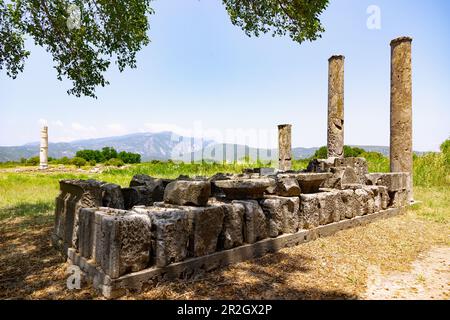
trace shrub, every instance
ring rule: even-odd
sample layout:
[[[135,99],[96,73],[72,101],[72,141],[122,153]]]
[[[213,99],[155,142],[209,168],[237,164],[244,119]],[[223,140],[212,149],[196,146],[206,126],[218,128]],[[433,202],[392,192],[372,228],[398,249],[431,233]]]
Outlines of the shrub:
[[[76,157],[71,160],[71,164],[75,165],[76,166],[79,168],[86,165],[87,163],[88,162],[84,159],[79,157]]]
[[[124,166],[124,162],[120,159],[116,158],[113,158],[105,162],[105,165],[110,166],[114,166],[119,167]]]
[[[34,166],[38,165],[40,162],[40,158],[37,156],[29,158],[26,162],[27,165]]]

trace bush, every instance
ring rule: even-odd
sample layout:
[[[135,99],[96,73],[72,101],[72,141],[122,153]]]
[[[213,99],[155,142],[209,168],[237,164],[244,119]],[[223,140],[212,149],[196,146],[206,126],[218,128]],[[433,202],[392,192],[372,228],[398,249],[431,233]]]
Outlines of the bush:
[[[88,162],[84,159],[79,157],[76,157],[71,160],[71,164],[77,166],[79,168],[86,165],[87,163]]]
[[[26,164],[31,166],[35,166],[40,164],[40,159],[37,155],[36,157],[29,158],[26,162]]]
[[[120,159],[116,158],[113,158],[105,162],[105,165],[110,166],[114,166],[119,167],[124,166],[124,162]]]
[[[364,152],[365,154],[365,150],[357,147],[344,146],[344,157],[360,157]],[[315,159],[326,159],[328,156],[327,151],[328,151],[326,146],[322,146],[324,147],[319,148],[314,154],[312,158]]]

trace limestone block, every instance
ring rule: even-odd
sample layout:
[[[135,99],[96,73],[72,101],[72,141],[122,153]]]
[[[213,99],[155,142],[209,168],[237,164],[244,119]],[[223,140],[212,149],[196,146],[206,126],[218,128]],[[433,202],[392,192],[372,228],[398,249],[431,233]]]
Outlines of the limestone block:
[[[321,187],[325,180],[329,179],[332,175],[331,173],[296,173],[291,176],[295,177],[300,187],[302,193],[305,194],[315,193],[319,192],[319,188]]]
[[[278,175],[276,179],[276,185],[273,192],[277,195],[284,197],[297,197],[301,194],[301,190],[297,180],[296,178],[288,175]]]
[[[251,244],[264,239],[268,237],[268,220],[262,209],[256,200],[252,200],[244,201],[240,200],[236,200],[231,203],[236,204],[241,204],[245,208],[244,221],[244,242],[250,244]]]
[[[66,254],[68,248],[71,247],[78,248],[78,240],[77,236],[78,230],[78,220],[79,210],[82,208],[93,208],[102,206],[102,198],[101,183],[94,180],[60,180],[60,193],[56,199],[55,222],[54,232],[52,238],[54,244],[62,249],[64,254]]]
[[[219,236],[218,248],[227,250],[236,247],[243,245],[244,241],[243,233],[244,223],[245,207],[239,203],[235,203],[220,201],[216,199],[211,198],[208,204],[211,205],[221,206],[224,213],[224,217],[223,228]]]
[[[349,219],[353,218],[363,211],[362,210],[361,203],[359,202],[355,193],[355,190],[342,190],[341,192],[340,190],[340,195],[345,207],[345,211],[344,218]],[[341,220],[343,220],[343,218],[341,215]]]
[[[388,191],[390,200],[389,207],[395,208],[399,208],[407,205],[408,203],[408,194],[406,190],[400,190],[398,191],[390,191],[389,193]]]
[[[123,188],[122,191],[124,202],[124,207],[128,210],[138,205],[151,206],[154,202],[152,190],[146,186],[135,186],[137,187]]]
[[[304,229],[311,229],[319,226],[320,218],[320,213],[319,194],[301,194],[300,199],[300,204],[299,217],[300,227]]]
[[[167,265],[185,260],[188,255],[188,250],[189,240],[191,232],[191,228],[187,211],[175,208],[164,208],[155,206],[155,207],[140,208],[136,207],[132,210],[138,212],[145,213],[150,217],[152,224],[152,238],[151,245],[152,249],[151,264],[154,264],[158,267],[163,267]]]
[[[211,254],[217,251],[219,247],[219,237],[223,229],[224,221],[224,214],[225,216],[223,205],[215,204],[203,207],[183,206],[174,205],[163,203],[155,203],[155,206],[166,208],[173,208],[185,211],[187,213],[189,224],[189,236],[188,255],[192,257],[198,257]]]
[[[330,172],[332,167],[334,167],[335,159],[336,158],[329,158],[327,159],[314,159],[310,161],[308,165],[306,170],[307,172],[316,173],[325,173]]]
[[[124,199],[123,196],[121,187],[119,185],[108,183],[101,185],[102,195],[102,206],[105,207],[120,209],[125,209]]]
[[[298,231],[299,217],[299,210],[300,202],[298,197],[289,197],[267,196],[259,202],[263,210],[269,220],[269,237],[276,237],[284,233],[295,233]]]
[[[130,183],[130,187],[135,187],[144,186],[148,188],[152,194],[152,198],[153,202],[163,201],[165,187],[174,180],[168,179],[159,179],[151,177],[147,175],[140,174],[133,176],[133,177]]]
[[[102,268],[103,272],[112,278],[117,278],[125,274],[142,270],[148,266],[150,261],[151,241],[151,230],[152,224],[150,218],[147,214],[141,214],[133,212],[107,210],[103,209],[95,213],[96,224],[95,239],[95,261]]]
[[[205,206],[206,205],[211,194],[211,183],[206,181],[173,181],[167,185],[164,194],[164,202],[171,204],[180,205]]]
[[[226,180],[216,181],[215,185],[222,190],[228,200],[262,199],[267,188],[268,188],[275,183],[275,180],[270,178],[262,178],[258,179],[244,179]]]
[[[93,253],[95,234],[95,212],[98,210],[95,208],[81,208],[79,212],[79,226],[77,231],[78,233],[78,250],[81,256],[87,259],[94,258]]]
[[[357,157],[348,157],[346,158],[336,158],[334,162],[334,166],[337,167],[349,167],[353,169],[355,173],[359,180],[360,181],[358,181],[354,183],[366,184],[366,174],[368,174],[368,166],[367,162],[365,158]]]

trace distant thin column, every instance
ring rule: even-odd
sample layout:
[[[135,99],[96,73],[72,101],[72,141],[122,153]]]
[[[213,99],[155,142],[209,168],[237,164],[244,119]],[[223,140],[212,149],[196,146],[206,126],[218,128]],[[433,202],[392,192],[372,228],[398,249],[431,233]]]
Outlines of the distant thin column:
[[[48,168],[48,128],[47,126],[43,126],[41,130],[40,150],[40,170],[44,170]]]
[[[279,139],[279,170],[286,171],[291,170],[292,160],[292,155],[291,134],[291,130],[292,126],[290,124],[278,125]]]

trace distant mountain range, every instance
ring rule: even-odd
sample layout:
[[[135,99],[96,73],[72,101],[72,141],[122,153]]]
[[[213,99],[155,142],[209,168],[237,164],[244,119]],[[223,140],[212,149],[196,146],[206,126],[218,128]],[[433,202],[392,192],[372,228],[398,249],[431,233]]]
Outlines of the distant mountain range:
[[[254,160],[258,158],[265,161],[270,160],[277,160],[277,149],[259,149],[242,145],[224,144],[213,141],[180,136],[171,132],[162,132],[158,133],[138,133],[121,136],[74,141],[66,143],[49,143],[49,156],[55,158],[60,158],[66,156],[70,158],[74,156],[78,150],[89,149],[97,150],[106,146],[115,148],[116,150],[137,153],[141,154],[143,161],[154,160],[169,160],[167,159],[188,161],[195,160],[208,160],[223,161],[225,154],[225,159],[230,162],[234,160],[240,160],[247,156]],[[0,162],[13,161],[18,161],[22,158],[28,158],[39,155],[39,142],[34,142],[22,146],[0,147]],[[312,156],[318,148],[293,148],[293,154],[295,159],[307,158]],[[385,155],[389,155],[389,147],[381,146],[357,146],[367,151],[374,151],[379,152]]]

